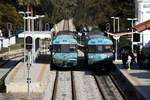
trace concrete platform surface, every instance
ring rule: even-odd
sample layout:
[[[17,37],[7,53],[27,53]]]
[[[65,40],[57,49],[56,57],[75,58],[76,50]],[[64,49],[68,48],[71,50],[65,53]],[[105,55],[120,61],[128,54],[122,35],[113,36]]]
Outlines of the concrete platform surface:
[[[135,86],[136,90],[147,100],[150,100],[150,70],[143,70],[138,68],[134,68],[134,67],[130,70],[123,68],[122,62],[121,60],[119,61],[115,61],[114,63],[120,71],[129,81],[129,83],[130,81],[132,85]]]
[[[21,63],[17,64],[18,65],[14,68],[12,70],[8,75],[5,80],[6,89],[6,93],[26,93],[28,89],[27,88],[28,86],[27,81],[27,77],[28,73],[26,65],[25,67],[22,61]],[[49,64],[43,64],[35,63],[31,66],[30,71],[30,76],[31,80],[30,87],[30,91],[32,91],[32,93],[43,93],[45,90],[47,86],[49,73],[50,71]]]

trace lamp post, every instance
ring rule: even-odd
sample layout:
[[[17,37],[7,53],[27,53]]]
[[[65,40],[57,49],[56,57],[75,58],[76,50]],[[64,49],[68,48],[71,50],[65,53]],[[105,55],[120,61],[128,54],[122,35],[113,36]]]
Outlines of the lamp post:
[[[31,12],[27,11],[26,12],[22,11],[21,11],[17,12],[20,14],[23,14],[23,17],[26,17],[26,14],[28,18],[29,14],[31,14]],[[24,31],[26,31],[26,19],[24,19]]]
[[[133,53],[133,26],[134,22],[138,19],[136,18],[127,18],[127,20],[131,21],[132,31],[131,40],[132,44],[131,47]]]
[[[115,35],[112,37],[114,38],[116,42],[115,47],[115,62],[117,59],[118,54],[117,56],[118,49],[117,51],[118,47],[118,41],[120,37],[121,36]],[[119,22],[119,17],[111,17],[113,20],[113,31],[115,34],[115,21],[118,20],[118,31],[117,29],[118,33],[120,31]]]
[[[116,17],[114,18],[118,20],[118,33],[120,30],[119,19],[119,17]]]
[[[42,31],[42,18],[46,17],[44,16],[46,15],[37,15],[35,16],[39,18],[39,31]]]

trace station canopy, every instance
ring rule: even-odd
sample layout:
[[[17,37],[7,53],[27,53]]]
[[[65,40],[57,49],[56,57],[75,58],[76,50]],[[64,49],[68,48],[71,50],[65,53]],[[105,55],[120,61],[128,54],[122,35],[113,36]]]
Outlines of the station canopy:
[[[143,32],[142,31],[150,29],[150,20],[148,20],[142,23],[138,23],[140,24],[135,25],[135,29],[139,32]]]

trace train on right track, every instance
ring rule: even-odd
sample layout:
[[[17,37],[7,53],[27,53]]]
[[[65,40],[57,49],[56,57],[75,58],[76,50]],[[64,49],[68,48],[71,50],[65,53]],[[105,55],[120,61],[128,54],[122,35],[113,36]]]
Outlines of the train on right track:
[[[87,64],[87,66],[101,69],[103,68],[104,69],[111,69],[110,63],[111,65],[114,57],[113,48],[113,41],[108,37],[104,36],[104,32],[98,31],[90,31],[92,32],[88,32],[86,37],[85,48],[85,60]]]

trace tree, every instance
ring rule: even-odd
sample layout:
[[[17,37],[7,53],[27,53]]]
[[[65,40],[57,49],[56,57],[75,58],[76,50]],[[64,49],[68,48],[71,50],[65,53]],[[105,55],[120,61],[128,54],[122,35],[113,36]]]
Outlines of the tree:
[[[57,23],[59,21],[63,19],[67,19],[71,18],[75,15],[76,5],[77,7],[76,2],[78,1],[74,0],[51,0],[51,2],[53,6],[53,8],[51,20],[53,23]]]
[[[34,12],[33,11],[33,7],[36,6],[37,6],[41,4],[41,0],[17,0],[20,6],[21,5],[27,6],[27,11],[31,11],[31,15],[32,17]]]
[[[12,31],[15,31],[19,29],[21,25],[21,18],[18,13],[17,14],[16,8],[9,4],[0,4],[0,10],[1,8],[0,13],[0,27],[2,30],[4,34],[4,36],[8,36],[7,32],[8,34],[7,29],[7,24],[8,22],[13,24],[13,28]]]
[[[111,2],[108,0],[77,0],[77,6],[78,4],[76,12],[74,19],[75,17],[74,23],[78,26],[94,26],[100,24],[102,24],[108,20],[108,17],[112,15],[114,11],[112,7],[111,6]]]
[[[105,24],[108,22],[112,22],[111,18],[109,17],[116,16],[117,16],[123,19],[124,20],[120,20],[122,24],[121,25],[122,29],[126,29],[128,22],[127,24],[126,18],[128,17],[132,17],[134,14],[134,1],[132,0],[41,0],[41,7],[42,11],[46,13],[49,17],[49,21],[54,24],[58,22],[63,19],[73,18],[74,20],[74,24],[77,26],[98,26],[102,28],[103,29],[105,29]]]

